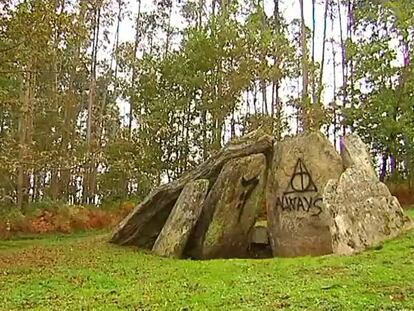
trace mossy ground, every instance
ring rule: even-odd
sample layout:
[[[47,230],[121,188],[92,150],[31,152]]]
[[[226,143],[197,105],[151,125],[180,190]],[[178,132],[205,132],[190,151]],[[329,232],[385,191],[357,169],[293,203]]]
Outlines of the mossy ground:
[[[276,310],[280,309],[293,310],[414,310],[414,230],[393,241],[386,242],[382,248],[374,249],[359,255],[348,257],[329,256],[316,258],[249,260],[219,260],[203,261],[175,260],[159,258],[133,248],[118,247],[107,243],[108,234],[97,233],[88,235],[54,236],[31,240],[15,240],[0,242],[0,310]]]

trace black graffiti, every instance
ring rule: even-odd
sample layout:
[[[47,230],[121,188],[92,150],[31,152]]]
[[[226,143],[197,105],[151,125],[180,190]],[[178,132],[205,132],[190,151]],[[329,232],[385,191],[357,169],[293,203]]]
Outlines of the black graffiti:
[[[312,216],[319,216],[322,212],[322,199],[317,197],[307,197],[301,196],[295,197],[291,197],[284,195],[282,197],[278,197],[276,202],[276,206],[281,208],[284,211],[302,211],[307,213],[312,212]]]
[[[255,189],[259,182],[259,178],[257,176],[247,180],[244,176],[241,179],[241,184],[244,189],[239,198],[239,202],[238,203],[237,208],[239,211],[238,218],[238,222],[240,222],[244,209],[245,204],[252,194],[254,189]]]
[[[322,212],[322,199],[314,195],[312,197],[312,193],[318,193],[318,189],[315,184],[309,171],[305,165],[302,159],[299,158],[296,164],[287,189],[282,196],[277,198],[276,203],[276,207],[280,207],[284,211],[301,211],[309,213],[313,216],[319,216]]]
[[[289,187],[285,193],[285,194],[294,193],[315,192],[319,192],[313,180],[311,175],[305,165],[302,159],[299,158],[295,166],[295,168],[289,183]]]

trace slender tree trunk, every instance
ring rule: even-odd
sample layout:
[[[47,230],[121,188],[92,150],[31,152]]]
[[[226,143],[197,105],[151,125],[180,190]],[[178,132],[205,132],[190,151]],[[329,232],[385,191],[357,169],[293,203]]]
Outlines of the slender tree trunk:
[[[296,134],[298,135],[303,128],[301,128],[303,125],[304,105],[300,103],[297,103],[296,108]],[[297,81],[297,89],[299,93],[300,91],[300,78],[298,78]],[[297,95],[300,96],[300,94]]]
[[[27,129],[27,116],[30,104],[31,74],[28,70],[27,76],[24,82],[24,86],[22,90],[22,105],[19,118],[18,125],[19,149],[19,162],[17,170],[17,205],[19,209],[23,207],[25,194],[27,190],[25,187],[25,164],[27,149],[26,143]]]
[[[331,42],[332,44],[331,48],[332,48],[332,64],[333,74],[333,135],[334,145],[336,148],[337,144],[337,104],[337,94],[336,89],[337,91],[336,70],[336,52],[333,37]]]
[[[118,57],[119,53],[119,43],[120,27],[122,20],[122,1],[118,0],[118,6],[117,23],[115,35],[113,51],[111,59],[110,69],[111,73],[114,72],[113,75],[115,79],[115,94],[117,91],[117,87],[118,87],[116,79],[118,75],[119,59]],[[115,64],[115,68],[116,69],[112,70],[114,62]]]
[[[249,116],[250,114],[250,109],[251,109],[250,105],[250,101],[249,96],[250,91],[248,88],[246,91],[246,115]]]
[[[342,85],[343,103],[343,107],[346,108],[347,104],[347,81],[348,79],[346,59],[346,48],[343,35],[342,14],[342,7],[340,1],[341,0],[337,0],[338,12],[339,23],[340,37],[341,46],[342,62],[341,60],[342,68]],[[343,123],[342,130],[344,136],[346,133],[346,122],[343,118],[342,123]]]
[[[167,55],[170,48],[171,34],[172,36],[171,24],[172,12],[173,4],[171,1],[171,4],[169,8],[168,17],[168,21],[166,37],[165,51],[165,55],[164,58]]]
[[[312,56],[311,54],[312,60],[312,103],[315,104],[317,103],[316,75],[315,68],[315,47],[316,27],[316,7],[315,0],[312,0]]]
[[[216,10],[217,0],[212,0],[212,15],[214,18],[216,14]]]
[[[325,0],[324,17],[323,35],[322,46],[322,52],[321,67],[319,76],[318,87],[318,92],[317,99],[316,99],[318,103],[322,103],[322,94],[323,86],[322,88],[323,83],[324,67],[325,63],[326,45],[327,25],[328,16],[329,0]]]
[[[236,133],[235,128],[236,124],[235,115],[235,107],[232,108],[231,126],[231,138],[232,140],[235,136],[236,138]]]
[[[1,139],[4,133],[5,122],[5,118],[3,109],[0,109],[0,137]]]
[[[382,157],[382,162],[381,166],[380,175],[379,177],[381,182],[384,182],[385,180],[386,175],[387,171],[387,167],[388,153],[384,153]]]
[[[91,72],[89,92],[88,109],[87,132],[87,158],[89,162],[86,169],[86,177],[84,181],[84,202],[88,204],[94,204],[95,199],[97,166],[94,154],[96,142],[96,124],[94,115],[96,103],[96,77],[97,55],[99,39],[101,11],[99,7],[95,9],[95,17],[93,43],[91,65]]]
[[[220,150],[221,148],[221,141],[224,119],[224,118],[221,111],[216,111],[214,114],[212,113],[215,125],[213,135],[213,141],[212,146],[215,151]],[[223,82],[219,75],[222,72],[223,68],[223,60],[219,58],[218,64],[215,71],[215,81],[217,82],[216,93],[215,95],[216,99],[221,100],[223,97]]]
[[[57,112],[59,109],[59,100],[58,96],[59,92],[58,69],[58,54],[60,39],[61,29],[60,25],[55,25],[56,29],[54,37],[53,70],[53,83],[52,81],[53,103],[54,108]],[[53,167],[51,170],[50,190],[50,195],[53,200],[57,200],[60,199],[60,186],[61,182],[59,177],[59,173],[61,168],[61,162],[53,163]],[[61,15],[63,14],[65,7],[65,1],[63,0],[59,5],[59,1],[56,1],[55,8],[56,14]],[[59,149],[60,155],[62,158],[65,154],[62,149],[62,144],[59,144]],[[63,134],[62,132],[62,143],[63,141]]]
[[[309,80],[308,59],[308,55],[306,37],[306,28],[304,14],[304,0],[299,0],[300,4],[301,16],[301,38],[302,60],[302,117],[303,129],[306,130],[309,125],[309,121],[307,116],[308,112],[308,88]]]
[[[268,115],[268,111],[267,92],[267,83],[266,79],[265,72],[261,72],[260,75],[260,85],[262,96],[262,113]],[[262,11],[261,30],[263,34],[265,31],[266,25],[265,14],[263,5],[259,2],[259,9]],[[260,52],[260,61],[263,68],[267,67],[267,62],[264,47],[263,45],[262,48]]]
[[[354,106],[353,95],[354,97],[354,62],[352,56],[349,54],[347,54],[347,78],[348,80],[346,86],[347,101],[350,103],[351,108],[355,107]],[[347,42],[353,42],[354,20],[354,5],[352,0],[348,0],[348,12],[347,35]],[[350,131],[354,133],[354,125],[349,122]],[[348,87],[348,81],[349,83],[349,90]]]
[[[34,128],[35,108],[35,99],[34,101],[35,95],[36,77],[35,73],[31,73],[29,80],[29,93],[28,102],[27,109],[28,107],[27,119],[26,140],[25,145],[27,153],[26,154],[27,158],[31,163],[29,164],[25,173],[24,180],[25,183],[24,188],[25,188],[24,195],[24,203],[29,203],[29,198],[30,198],[29,194],[32,189],[31,177],[33,176],[34,162],[34,157],[31,151],[33,143]]]
[[[275,108],[275,96],[276,82],[274,81],[272,82],[271,105],[271,109],[270,114],[271,112],[272,128],[272,132],[274,128]]]
[[[257,85],[255,81],[254,84],[253,97],[253,101],[254,113],[256,114],[258,113],[257,106]]]
[[[59,85],[58,76],[58,55],[60,39],[61,29],[61,25],[57,22],[55,22],[55,31],[53,40],[53,47],[52,66],[53,70],[52,77],[52,98],[53,110],[58,111],[60,110],[58,97],[59,91],[58,83]],[[53,161],[51,171],[50,187],[49,196],[54,200],[58,200],[60,193],[60,182],[59,175],[60,167],[61,163]],[[57,17],[60,16],[64,13],[65,5],[65,1],[56,0],[54,10]],[[65,156],[62,151],[63,133],[62,135],[62,139],[58,149],[59,155],[61,157]]]
[[[264,78],[261,79],[261,84],[262,102],[262,113],[268,115],[268,111],[267,96],[267,87],[266,82]]]
[[[134,53],[134,60],[136,60],[138,56],[137,55],[140,39],[140,26],[141,4],[141,0],[138,0],[138,14],[136,19],[135,32]],[[134,109],[136,104],[131,96],[130,100],[129,119],[128,127],[129,133],[130,138],[132,134],[132,125],[134,114]],[[132,85],[134,88],[136,81],[137,77],[137,73],[138,67],[137,69],[136,64],[133,65],[132,76]]]
[[[39,176],[39,172],[35,170],[33,172],[33,180],[32,191],[31,200],[32,202],[36,202],[38,198],[39,191],[38,190],[39,186],[38,184]]]
[[[280,89],[280,82],[279,77],[274,83],[273,87],[274,97],[275,114],[274,117],[277,121],[276,134],[276,139],[279,140],[281,139],[282,129],[282,105],[280,101],[279,95]],[[274,0],[274,16],[276,25],[276,29],[277,33],[280,33],[280,17],[279,0]],[[274,59],[274,64],[276,64],[277,60],[276,56]]]

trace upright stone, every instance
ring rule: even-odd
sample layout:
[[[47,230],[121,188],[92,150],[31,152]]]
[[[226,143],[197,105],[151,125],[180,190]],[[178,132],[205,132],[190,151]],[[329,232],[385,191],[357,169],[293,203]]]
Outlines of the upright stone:
[[[341,153],[346,170],[341,176],[339,180],[331,180],[325,189],[324,200],[327,209],[332,216],[331,228],[333,252],[338,254],[347,255],[362,251],[370,247],[376,246],[386,239],[394,238],[411,224],[400,205],[397,198],[393,197],[385,184],[380,182],[373,168],[371,158],[365,145],[357,135],[353,134],[345,137]]]
[[[273,160],[268,180],[266,193],[269,233],[273,256],[290,257],[309,255],[320,255],[332,253],[332,244],[330,230],[331,217],[324,207],[322,196],[324,189],[330,179],[338,179],[343,170],[342,160],[332,144],[319,132],[310,132],[291,138],[287,138],[275,145]]]
[[[156,254],[161,256],[170,257],[181,258],[189,237],[198,219],[201,212],[203,202],[207,194],[209,181],[203,179],[190,182],[185,186],[173,208],[169,217],[166,222],[153,247],[152,251]]]
[[[360,171],[364,171],[366,176],[377,180],[377,175],[375,171],[372,159],[370,155],[366,146],[358,135],[354,134],[350,134],[341,139],[341,156],[344,164],[344,168],[357,167]]]
[[[262,154],[258,154],[247,157],[232,160],[225,165],[217,180],[211,190],[204,203],[203,212],[197,225],[195,233],[193,237],[195,240],[195,248],[192,255],[197,258],[201,258],[205,259],[212,258],[246,257],[248,253],[250,238],[250,233],[256,221],[264,196],[264,188],[266,176],[266,157]]]

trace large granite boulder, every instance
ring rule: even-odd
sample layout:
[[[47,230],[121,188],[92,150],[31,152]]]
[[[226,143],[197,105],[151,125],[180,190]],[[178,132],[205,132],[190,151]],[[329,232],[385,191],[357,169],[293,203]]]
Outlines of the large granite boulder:
[[[232,160],[225,165],[223,169],[204,202],[203,210],[193,236],[192,237],[193,244],[191,253],[192,257],[205,259],[212,258],[243,257],[247,256],[250,238],[249,234],[255,223],[264,197],[264,188],[266,177],[266,157],[262,154],[258,154],[247,157]]]
[[[380,182],[373,169],[372,162],[366,147],[356,134],[345,137],[343,149],[344,164],[347,168],[338,180],[331,180],[326,187],[323,197],[326,208],[330,212],[332,220],[330,228],[332,239],[333,252],[339,254],[350,254],[361,251],[367,248],[376,246],[386,239],[394,238],[404,230],[410,222],[396,198],[392,196],[386,185]]]
[[[347,169],[341,176],[338,181],[331,180],[325,189],[324,200],[326,207],[330,212],[333,220],[330,228],[332,237],[333,252],[339,254],[350,254],[361,251],[379,244],[384,240],[395,237],[401,233],[404,229],[409,220],[405,215],[397,199],[391,195],[386,185],[377,180],[373,180],[370,175],[366,172],[357,168],[353,167]]]
[[[275,145],[272,164],[268,180],[266,194],[270,242],[274,256],[290,257],[306,255],[320,255],[332,253],[332,245],[330,229],[330,215],[325,208],[322,195],[325,187],[329,180],[338,179],[343,170],[343,164],[340,156],[331,143],[319,132],[312,132],[285,139]]]
[[[198,219],[202,209],[202,204],[206,196],[208,190],[209,182],[208,180],[203,179],[187,183],[180,195],[153,247],[152,251],[156,254],[161,256],[178,258],[182,257],[183,252],[187,243],[189,237]]]

